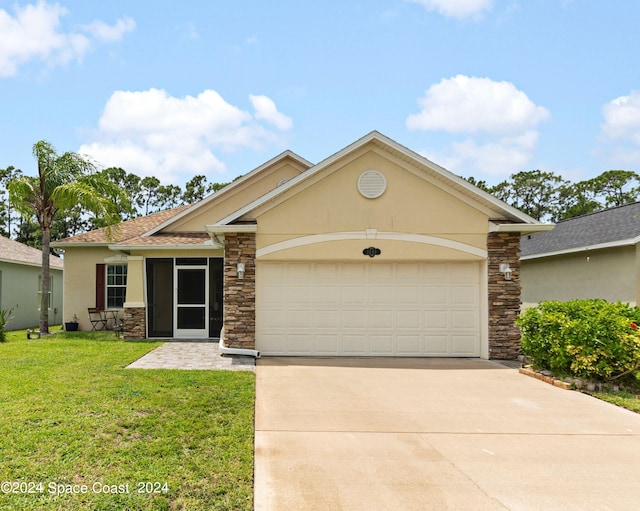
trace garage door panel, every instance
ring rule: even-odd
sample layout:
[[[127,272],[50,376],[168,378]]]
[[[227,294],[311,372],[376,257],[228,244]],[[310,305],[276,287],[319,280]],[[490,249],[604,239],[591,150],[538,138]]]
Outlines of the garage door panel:
[[[315,304],[320,304],[324,306],[331,305],[338,306],[341,302],[341,290],[336,287],[330,287],[325,285],[321,285],[316,287],[314,291],[315,299]]]
[[[287,337],[285,334],[279,334],[275,333],[273,334],[263,334],[261,337],[261,341],[264,346],[268,346],[270,351],[284,353],[288,352],[288,348]]]
[[[322,355],[339,355],[339,343],[340,339],[337,334],[329,335],[320,335],[315,335],[315,353]]]
[[[448,305],[449,301],[449,288],[445,286],[441,285],[442,286],[426,286],[423,288],[424,294],[424,303],[428,305]]]
[[[367,355],[369,350],[368,341],[367,336],[363,334],[348,334],[342,336],[343,353],[349,355]]]
[[[445,356],[451,354],[449,349],[449,345],[448,341],[449,337],[447,334],[443,334],[437,335],[425,335],[425,351],[427,355],[436,356]]]
[[[354,283],[358,285],[362,285],[365,281],[366,273],[365,275],[366,267],[360,264],[344,264],[341,266],[340,277],[345,283]]]
[[[478,350],[477,344],[476,337],[472,335],[452,335],[452,350],[453,354],[460,355],[472,356]]]
[[[430,311],[425,311],[424,316],[424,326],[425,330],[431,330],[435,329],[439,330],[446,329],[449,325],[449,310],[432,310]]]
[[[314,270],[315,272],[315,276],[321,280],[331,282],[335,282],[339,280],[340,276],[340,265],[336,263],[317,263]]]
[[[450,275],[450,281],[455,282],[477,282],[478,280],[479,272],[478,265],[459,264],[455,265],[451,265],[452,271]]]
[[[336,310],[317,310],[315,314],[315,327],[320,330],[325,329],[329,329],[336,330],[339,326],[339,315]]]
[[[449,276],[448,265],[445,263],[433,263],[426,265],[421,265],[420,272],[424,281],[434,282],[443,281],[449,281]]]
[[[405,285],[401,285],[396,288],[397,305],[414,305],[420,303],[420,288],[417,286]],[[415,276],[414,279],[415,282]]]
[[[307,310],[295,310],[288,314],[287,315],[288,320],[287,323],[288,328],[293,329],[300,328],[309,329],[313,327],[312,320],[314,316],[311,311]]]
[[[453,328],[458,329],[469,329],[474,330],[478,323],[478,317],[476,311],[451,311],[450,315]]]
[[[366,322],[366,311],[360,310],[350,310],[342,312],[342,325],[344,329],[361,329],[365,328]]]
[[[394,324],[393,319],[394,315],[392,311],[386,310],[375,310],[373,311],[369,311],[368,316],[368,324],[371,328],[380,329],[389,329],[393,328]]]
[[[368,298],[370,306],[389,306],[393,305],[394,301],[394,291],[393,287],[387,286],[371,286],[368,290]]]
[[[307,354],[314,351],[315,347],[314,338],[310,336],[303,333],[303,334],[292,333],[287,335],[287,339],[288,351],[292,354],[302,355]]]
[[[423,336],[417,335],[405,335],[399,334],[397,337],[397,354],[405,356],[419,356],[423,354],[423,351],[421,337]]]
[[[303,306],[306,304],[310,303],[310,299],[312,294],[312,288],[308,285],[293,285],[287,286],[286,291],[286,296],[288,303],[297,305],[300,304]]]
[[[394,352],[393,347],[393,337],[390,333],[389,335],[372,335],[370,338],[370,354],[377,356],[382,356],[393,355]]]
[[[263,325],[266,329],[271,330],[280,329],[285,330],[287,325],[287,318],[289,314],[288,312],[281,310],[265,310],[262,319]]]
[[[480,264],[476,263],[360,263],[279,263],[258,261],[256,342],[258,350],[267,355],[434,356],[480,356]]]
[[[475,305],[478,300],[478,286],[458,286],[452,286],[450,290],[451,302],[452,305],[460,304],[464,304]]]
[[[420,320],[421,310],[399,310],[396,312],[397,322],[396,327],[400,330],[404,329],[408,329],[415,330],[420,328]]]
[[[365,291],[361,284],[357,285],[347,285],[343,287],[342,299],[342,303],[348,305],[364,306],[365,302]]]

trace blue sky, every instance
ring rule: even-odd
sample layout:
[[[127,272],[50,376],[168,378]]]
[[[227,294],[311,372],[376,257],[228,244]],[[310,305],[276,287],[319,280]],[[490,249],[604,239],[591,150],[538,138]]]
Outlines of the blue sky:
[[[12,165],[30,174],[36,171],[30,147],[38,140],[47,139],[61,152],[69,150],[89,155],[102,166],[119,166],[143,176],[155,175],[164,183],[182,184],[196,174],[207,174],[209,181],[226,181],[247,172],[288,148],[314,164],[375,129],[456,173],[497,183],[517,171],[537,169],[554,171],[575,182],[614,168],[640,171],[640,29],[640,2],[629,0],[377,0],[166,1],[112,0],[105,2],[0,0],[0,169]]]

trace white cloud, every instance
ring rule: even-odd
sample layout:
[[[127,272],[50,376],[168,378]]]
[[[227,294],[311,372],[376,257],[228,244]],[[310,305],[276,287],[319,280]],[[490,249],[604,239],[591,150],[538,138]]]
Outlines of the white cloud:
[[[632,91],[630,95],[618,97],[603,106],[602,111],[604,122],[602,129],[603,133],[608,137],[615,140],[628,140],[640,146],[640,90]]]
[[[494,141],[483,143],[478,143],[471,138],[458,142],[453,142],[449,148],[442,152],[435,151],[431,152],[427,151],[423,152],[426,157],[449,169],[467,175],[472,170],[490,176],[501,176],[521,170],[527,163],[537,144],[538,134],[534,131],[529,131],[519,136],[499,138]]]
[[[291,128],[293,124],[292,119],[278,111],[273,100],[263,95],[258,96],[250,95],[249,98],[255,110],[255,115],[256,119],[264,120],[281,130],[286,130]]]
[[[452,133],[473,133],[480,132],[497,134],[519,132],[530,128],[549,118],[549,113],[545,108],[535,105],[523,92],[518,90],[511,82],[499,82],[486,78],[480,78],[458,75],[449,79],[444,79],[427,90],[424,97],[418,100],[421,107],[421,111],[408,117],[406,123],[410,130],[442,130]]]
[[[537,125],[549,118],[549,110],[533,103],[526,94],[509,82],[458,75],[449,79],[444,79],[430,87],[419,101],[421,112],[407,116],[406,125],[409,130],[443,131],[454,134],[465,134],[473,136],[463,141],[453,142],[440,161],[453,170],[466,173],[470,168],[493,175],[515,172],[525,165],[535,150],[538,138]]]
[[[63,32],[60,26],[61,18],[69,12],[58,4],[49,4],[43,0],[35,4],[28,4],[22,7],[15,7],[15,14],[11,15],[7,10],[0,9],[0,77],[11,77],[16,75],[20,66],[34,60],[46,62],[47,68],[65,64],[74,59],[81,60],[91,47],[92,43],[91,37],[105,41],[119,40],[124,33],[133,29],[136,24],[128,17],[116,22],[112,27],[98,20],[86,27],[90,36],[77,32]]]
[[[606,160],[608,165],[616,168],[635,167],[640,166],[640,90],[634,90],[629,95],[616,98],[605,104],[601,109],[604,121],[601,127],[600,147],[595,152]]]
[[[442,15],[448,17],[454,17],[459,19],[476,16],[486,10],[490,10],[493,6],[493,0],[409,0],[415,3],[422,5],[429,11],[436,11]]]
[[[228,103],[215,90],[205,90],[197,96],[174,97],[159,89],[150,89],[145,91],[115,91],[107,102],[100,118],[95,142],[84,145],[79,149],[80,153],[89,155],[101,165],[121,167],[128,171],[143,175],[153,175],[166,183],[173,183],[197,174],[213,172],[220,173],[225,171],[225,165],[214,153],[220,151],[230,151],[247,148],[258,149],[266,142],[276,142],[278,135],[258,122],[264,120],[282,130],[291,128],[291,119],[278,111],[274,102],[266,96],[249,96],[256,111],[254,115]]]
[[[84,29],[91,34],[97,39],[106,42],[111,42],[120,41],[126,33],[134,30],[136,26],[135,21],[129,17],[125,17],[116,21],[116,24],[110,25],[98,20],[84,26]]]

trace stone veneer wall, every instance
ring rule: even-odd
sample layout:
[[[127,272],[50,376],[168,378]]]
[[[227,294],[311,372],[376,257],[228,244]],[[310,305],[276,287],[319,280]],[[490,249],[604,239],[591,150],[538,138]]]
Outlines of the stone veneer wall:
[[[226,347],[246,349],[255,349],[255,260],[256,248],[255,233],[225,233],[224,284],[224,343]],[[237,273],[237,265],[240,261],[245,264],[245,274],[243,279],[239,279]]]
[[[123,322],[123,337],[126,339],[146,339],[146,311],[145,307],[133,307],[131,308],[125,308]]]
[[[514,323],[520,311],[521,298],[520,269],[520,233],[493,232],[488,234],[488,311],[489,359],[516,360],[521,353],[520,329]],[[499,270],[501,263],[508,263],[512,271],[511,280],[505,280],[504,276]]]

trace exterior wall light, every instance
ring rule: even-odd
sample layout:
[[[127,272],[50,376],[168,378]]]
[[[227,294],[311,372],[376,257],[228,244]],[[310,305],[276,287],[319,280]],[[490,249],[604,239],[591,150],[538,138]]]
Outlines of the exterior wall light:
[[[245,271],[245,267],[244,263],[238,263],[237,266],[237,274],[239,279],[243,279],[244,277]]]
[[[504,274],[504,279],[507,280],[511,280],[512,276],[512,271],[510,267],[509,263],[502,263],[501,262],[499,271]]]

